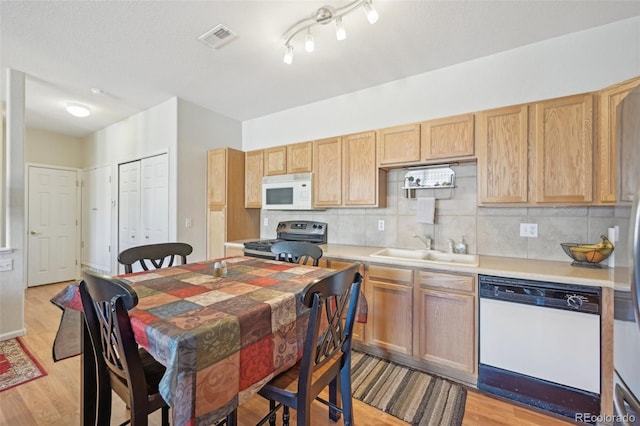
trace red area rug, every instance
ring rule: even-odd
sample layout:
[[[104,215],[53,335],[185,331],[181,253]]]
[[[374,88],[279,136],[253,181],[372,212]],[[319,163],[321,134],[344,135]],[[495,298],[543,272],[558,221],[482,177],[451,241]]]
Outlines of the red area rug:
[[[19,337],[0,342],[0,392],[30,381],[43,376],[47,374],[35,357],[30,352]]]

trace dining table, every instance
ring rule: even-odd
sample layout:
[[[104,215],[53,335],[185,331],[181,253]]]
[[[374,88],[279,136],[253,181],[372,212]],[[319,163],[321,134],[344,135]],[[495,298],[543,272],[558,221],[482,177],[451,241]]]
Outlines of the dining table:
[[[159,386],[161,394],[171,408],[173,424],[177,426],[207,424],[235,414],[236,407],[254,396],[262,386],[275,376],[293,366],[301,357],[308,319],[308,309],[303,305],[301,296],[310,284],[336,272],[331,269],[242,256],[193,263],[117,276],[132,287],[138,296],[138,304],[128,312],[137,343],[167,368]],[[95,387],[95,364],[92,358],[91,342],[85,327],[80,324],[82,357],[82,410],[83,424],[91,424],[95,416],[95,393],[85,391]],[[51,302],[67,311],[81,311],[77,284],[72,284],[52,298]],[[216,262],[226,262],[226,271],[222,276]],[[57,345],[64,345],[64,338],[56,339],[54,346],[54,359]],[[61,328],[65,317],[63,313]]]

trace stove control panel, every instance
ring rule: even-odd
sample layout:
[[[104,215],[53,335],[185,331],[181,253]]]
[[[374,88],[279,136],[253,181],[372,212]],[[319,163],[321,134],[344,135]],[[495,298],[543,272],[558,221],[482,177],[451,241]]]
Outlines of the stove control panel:
[[[327,223],[322,222],[298,220],[299,221],[283,221],[278,223],[276,230],[279,238],[285,239],[306,240],[312,242],[326,243],[327,227]]]

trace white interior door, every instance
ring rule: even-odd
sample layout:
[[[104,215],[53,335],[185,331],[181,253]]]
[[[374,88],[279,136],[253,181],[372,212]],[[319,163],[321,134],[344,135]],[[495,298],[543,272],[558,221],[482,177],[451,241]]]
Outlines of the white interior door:
[[[119,165],[119,213],[118,217],[119,227],[119,252],[128,248],[144,244],[139,234],[140,224],[140,160],[129,163]]]
[[[41,167],[29,166],[29,176],[28,199],[29,204],[28,219],[29,232],[28,241],[28,286],[33,286],[76,279],[77,265],[77,223],[77,171]]]

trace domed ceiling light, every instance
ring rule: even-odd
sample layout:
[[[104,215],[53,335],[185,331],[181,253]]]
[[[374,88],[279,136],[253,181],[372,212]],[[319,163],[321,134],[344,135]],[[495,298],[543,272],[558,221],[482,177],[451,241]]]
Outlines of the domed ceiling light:
[[[88,116],[92,113],[89,107],[85,105],[77,103],[68,103],[66,107],[67,112],[73,116],[83,118]]]
[[[372,0],[356,0],[341,8],[335,8],[331,6],[324,6],[318,9],[312,17],[301,20],[291,26],[283,35],[285,51],[284,62],[291,65],[293,58],[293,50],[292,41],[299,33],[306,32],[305,41],[305,50],[311,53],[314,49],[314,40],[311,30],[314,26],[321,25],[326,25],[333,21],[336,23],[336,38],[340,41],[346,39],[346,30],[342,20],[342,17],[361,7],[363,8],[368,21],[372,24],[378,21],[379,16],[372,3]]]

